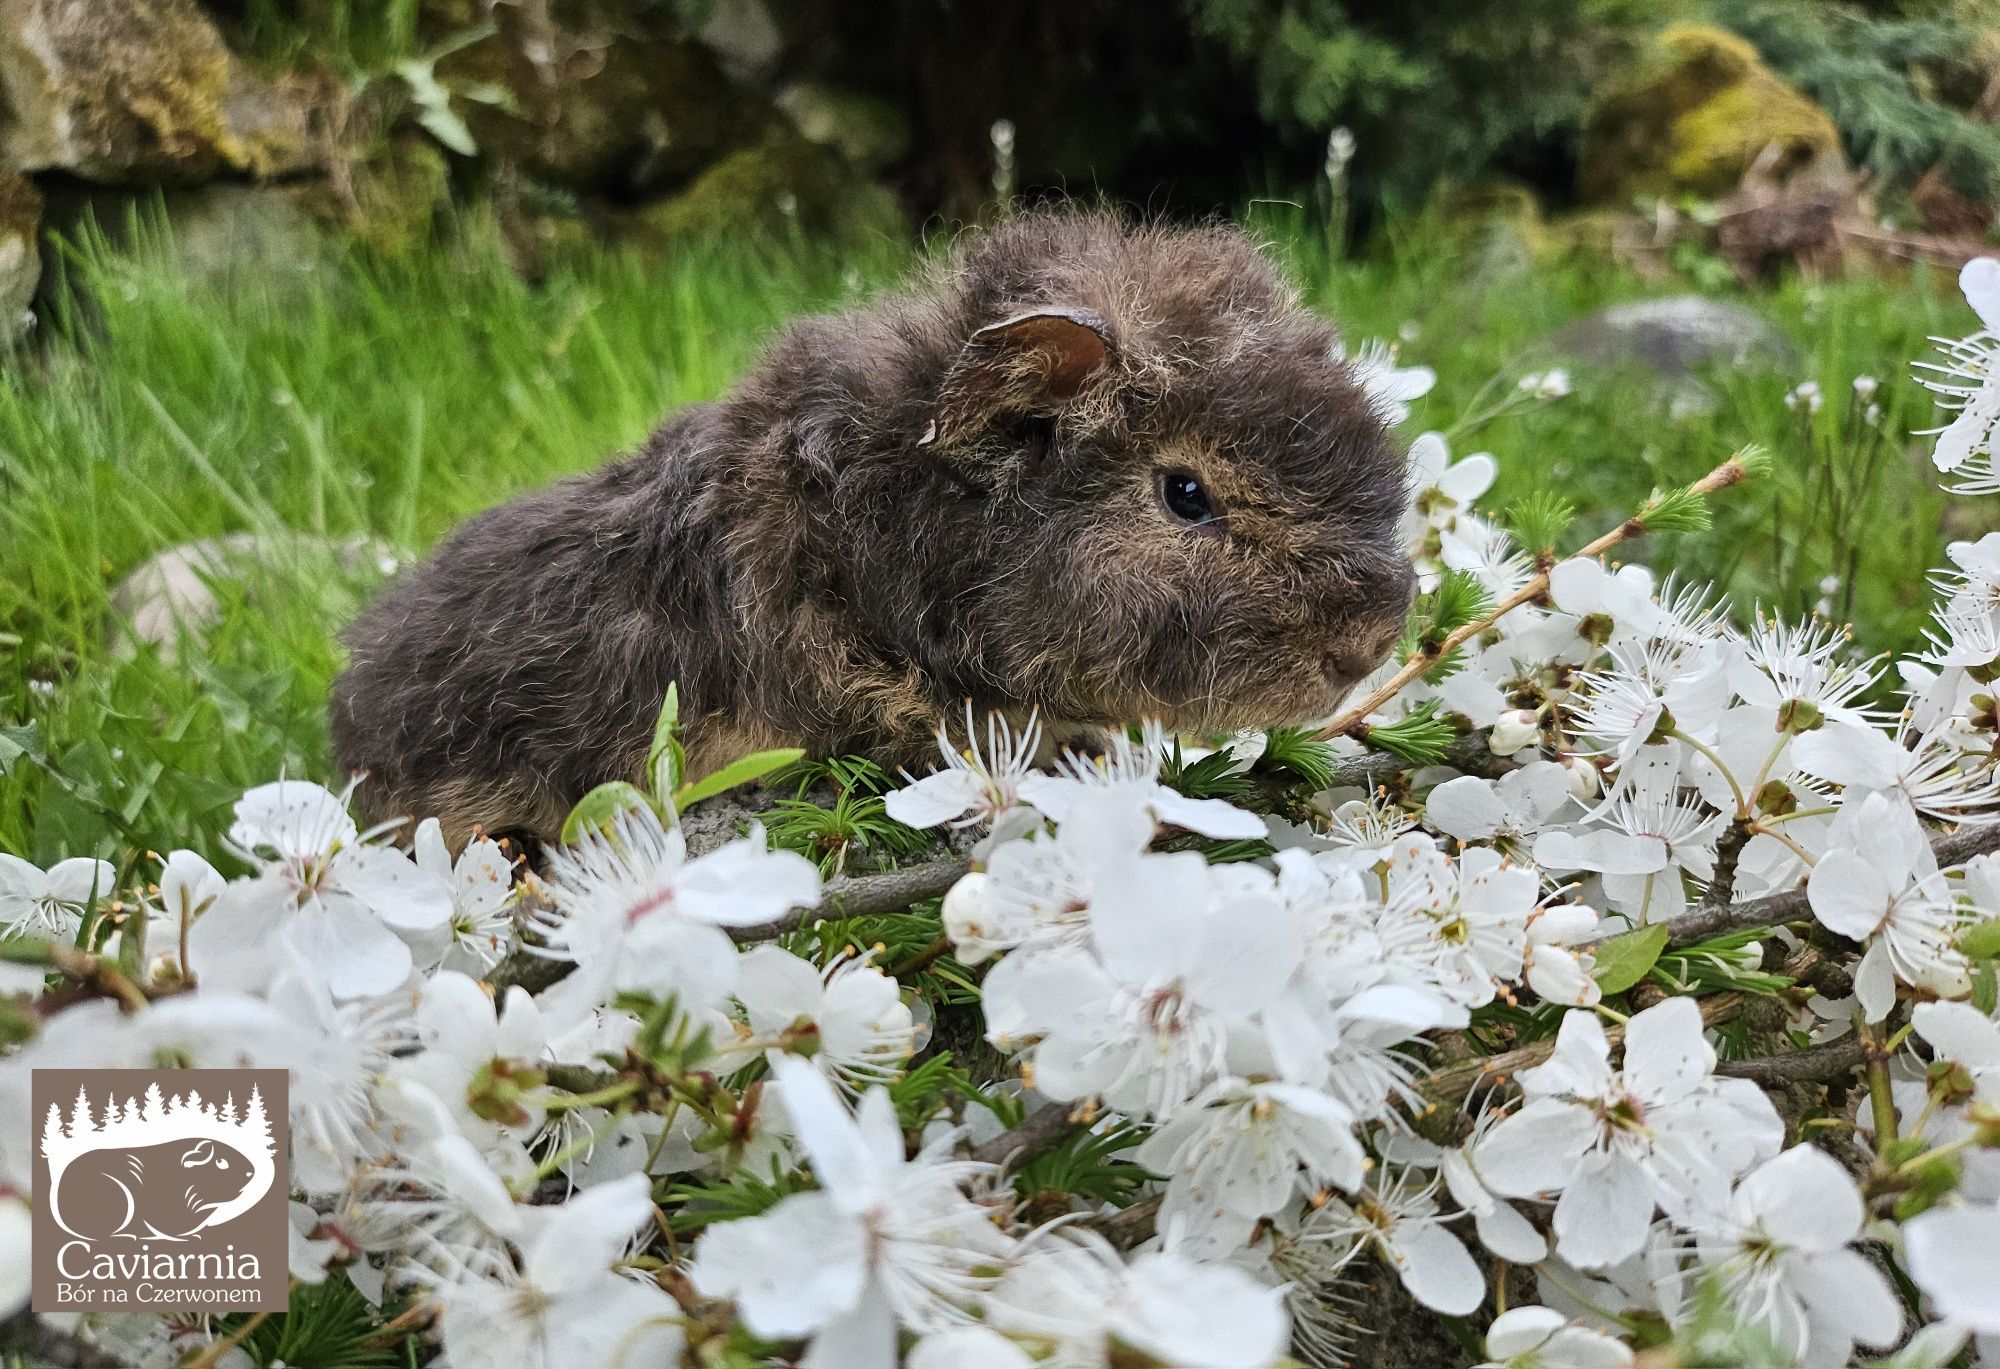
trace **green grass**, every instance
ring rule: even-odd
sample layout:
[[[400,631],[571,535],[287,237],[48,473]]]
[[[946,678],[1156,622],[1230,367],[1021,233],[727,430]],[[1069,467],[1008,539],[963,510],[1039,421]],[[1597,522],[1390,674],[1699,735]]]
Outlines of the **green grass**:
[[[470,224],[449,249],[402,266],[371,263],[331,250],[291,271],[222,278],[183,267],[157,225],[75,243],[63,258],[74,302],[44,318],[38,340],[0,373],[0,848],[40,861],[93,850],[121,862],[178,844],[210,845],[238,791],[279,774],[327,777],[323,703],[339,659],[334,633],[373,581],[369,570],[345,571],[326,545],[364,537],[407,559],[469,514],[632,444],[669,409],[721,393],[787,316],[836,306],[897,276],[908,254],[892,247],[840,260],[796,244],[686,252],[664,261],[611,253],[567,265],[535,287],[513,277],[490,233]],[[1804,375],[1719,375],[1713,416],[1675,422],[1646,401],[1643,384],[1577,372],[1577,394],[1456,439],[1458,451],[1493,450],[1503,466],[1496,506],[1547,484],[1579,505],[1579,537],[1611,523],[1653,488],[1692,480],[1747,440],[1777,451],[1779,474],[1766,488],[1727,495],[1713,529],[1651,550],[1694,573],[1727,580],[1743,604],[1809,607],[1820,578],[1858,555],[1855,608],[1870,644],[1908,643],[1921,623],[1924,571],[1941,557],[1943,507],[1917,442],[1899,437],[1864,492],[1805,515],[1805,492],[1846,460],[1841,444],[1803,442],[1781,396],[1807,374],[1821,381],[1833,419],[1856,373],[1877,375],[1888,428],[1900,434],[1932,422],[1928,397],[1906,378],[1926,334],[1971,326],[1944,277],[1785,286],[1755,300],[1801,347]],[[1442,380],[1411,426],[1449,424],[1492,377],[1537,368],[1530,344],[1590,307],[1657,289],[1614,267],[1590,263],[1486,279],[1432,226],[1416,226],[1364,261],[1295,249],[1313,296],[1356,340],[1414,329],[1404,357],[1436,366]],[[109,588],[152,553],[184,541],[238,531],[305,534],[309,541],[250,584],[225,592],[223,620],[201,647],[169,654],[115,650]]]

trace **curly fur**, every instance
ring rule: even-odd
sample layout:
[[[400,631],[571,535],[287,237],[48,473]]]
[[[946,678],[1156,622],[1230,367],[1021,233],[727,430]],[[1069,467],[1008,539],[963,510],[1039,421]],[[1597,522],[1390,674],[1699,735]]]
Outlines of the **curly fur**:
[[[973,705],[1090,726],[1152,716],[1195,731],[1323,717],[1396,639],[1413,586],[1397,527],[1408,500],[1402,457],[1345,365],[1330,357],[1334,337],[1240,230],[1134,227],[1106,214],[1053,213],[1021,217],[968,241],[913,289],[848,313],[796,322],[729,398],[672,417],[632,456],[473,518],[356,622],[330,710],[338,764],[370,775],[359,792],[375,814],[440,815],[456,841],[474,829],[550,834],[569,805],[595,783],[638,774],[666,685],[677,681],[696,770],[753,747],[793,743],[823,754],[861,748],[895,762],[920,758],[939,716]],[[1056,383],[1064,360],[991,326],[1040,309],[1089,319],[1105,345],[1082,351],[1083,384]],[[1206,528],[1175,522],[1160,501],[1161,472],[1198,477],[1222,515]]]

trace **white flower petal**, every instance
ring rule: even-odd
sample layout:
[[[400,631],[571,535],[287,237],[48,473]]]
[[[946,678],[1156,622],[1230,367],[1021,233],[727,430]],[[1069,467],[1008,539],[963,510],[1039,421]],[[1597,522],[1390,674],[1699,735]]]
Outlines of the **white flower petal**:
[[[1614,1264],[1636,1253],[1643,1247],[1655,1208],[1654,1190],[1642,1167],[1617,1153],[1594,1152],[1584,1155],[1556,1207],[1553,1223],[1561,1258],[1584,1269]]]
[[[1975,1070],[2000,1069],[2000,1024],[1966,1003],[1921,1003],[1911,1012],[1914,1029],[1943,1057]]]
[[[816,905],[821,895],[820,875],[814,864],[794,852],[767,849],[760,829],[749,838],[734,841],[690,861],[681,869],[677,889],[680,910],[687,915],[723,927],[749,927],[773,921],[793,909]]]
[[[1478,1145],[1473,1158],[1482,1181],[1497,1193],[1520,1197],[1557,1192],[1568,1182],[1576,1168],[1577,1158],[1595,1141],[1596,1125],[1588,1108],[1554,1098],[1537,1098],[1493,1127]]]
[[[1404,1221],[1388,1237],[1399,1276],[1410,1294],[1425,1306],[1448,1315],[1465,1315],[1477,1309],[1484,1299],[1486,1288],[1482,1271],[1461,1242],[1445,1227],[1434,1221]]]
[[[1507,1361],[1537,1349],[1566,1324],[1566,1318],[1559,1312],[1546,1306],[1530,1305],[1511,1309],[1497,1317],[1488,1328],[1486,1339],[1488,1353],[1493,1359]]]
[[[896,1369],[897,1328],[891,1307],[879,1291],[871,1286],[857,1307],[827,1325],[814,1339],[800,1363],[801,1369]]]
[[[838,1209],[829,1195],[821,1191],[791,1195],[764,1214],[709,1226],[698,1243],[689,1273],[695,1288],[705,1296],[733,1299],[745,1325],[757,1336],[781,1339],[809,1334],[851,1310],[861,1301],[867,1277],[866,1233],[860,1223]]]
[[[1691,998],[1672,997],[1635,1015],[1629,1023],[1625,1041],[1624,1072],[1629,1088],[1643,1096],[1657,1096],[1677,1091],[1680,1087],[1713,1071],[1715,1053],[1705,1040],[1700,1010]]]
[[[1816,918],[1832,931],[1855,940],[1865,940],[1884,920],[1892,893],[1880,872],[1854,851],[1838,848],[1826,852],[1814,867],[1808,880],[1808,900]]]
[[[1479,840],[1494,835],[1508,819],[1508,813],[1497,789],[1491,782],[1472,776],[1460,776],[1436,787],[1426,800],[1425,815],[1431,825],[1448,834],[1464,840]]]
[[[884,796],[885,809],[891,818],[910,827],[928,828],[961,818],[976,807],[982,798],[978,782],[968,770],[951,768],[928,775]]]
[[[1197,799],[1186,797],[1162,786],[1153,798],[1152,807],[1159,820],[1213,839],[1258,839],[1267,835],[1268,827],[1264,818],[1220,799]]]
[[[1759,1225],[1776,1241],[1813,1252],[1840,1249],[1859,1235],[1864,1214],[1860,1194],[1843,1166],[1817,1147],[1801,1144],[1758,1167],[1740,1180],[1732,1203],[1742,1219]]]
[[[1982,1334],[2000,1334],[2000,1258],[2000,1206],[1988,1205],[1933,1209],[1909,1220],[1903,1227],[1909,1276],[1924,1290],[1942,1317],[1959,1321]]]
[[[2000,262],[1990,257],[1977,257],[1966,263],[1959,276],[1959,285],[1967,302],[1990,332],[2000,333]]]

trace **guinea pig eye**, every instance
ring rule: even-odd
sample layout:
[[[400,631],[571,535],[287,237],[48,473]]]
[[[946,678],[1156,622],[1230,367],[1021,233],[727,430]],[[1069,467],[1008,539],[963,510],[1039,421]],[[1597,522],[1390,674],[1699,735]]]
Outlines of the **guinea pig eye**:
[[[1168,512],[1179,521],[1192,526],[1212,524],[1218,515],[1205,488],[1197,478],[1185,472],[1164,472],[1160,480],[1160,496]]]

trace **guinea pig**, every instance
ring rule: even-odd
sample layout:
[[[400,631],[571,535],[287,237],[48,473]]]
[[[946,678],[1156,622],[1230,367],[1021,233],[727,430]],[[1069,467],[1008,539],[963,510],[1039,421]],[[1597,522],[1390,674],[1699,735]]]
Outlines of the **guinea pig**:
[[[1409,500],[1403,454],[1335,346],[1335,335],[1240,229],[1137,227],[1105,212],[1025,214],[962,242],[913,289],[790,327],[726,399],[680,411],[628,457],[474,517],[353,624],[330,712],[337,764],[368,776],[358,793],[370,817],[439,817],[454,847],[475,831],[548,837],[591,786],[641,774],[666,688],[677,683],[692,775],[754,749],[793,744],[820,755],[862,751],[894,766],[932,755],[938,719],[970,706],[1083,731],[1149,718],[1195,733],[1321,719],[1384,658],[1402,629],[1415,578],[1397,526]]]
[[[239,1196],[253,1175],[249,1159],[232,1147],[206,1138],[94,1151],[80,1157],[64,1170],[53,1199],[59,1222],[74,1235],[99,1240],[112,1236],[183,1238],[206,1225],[213,1211]]]

